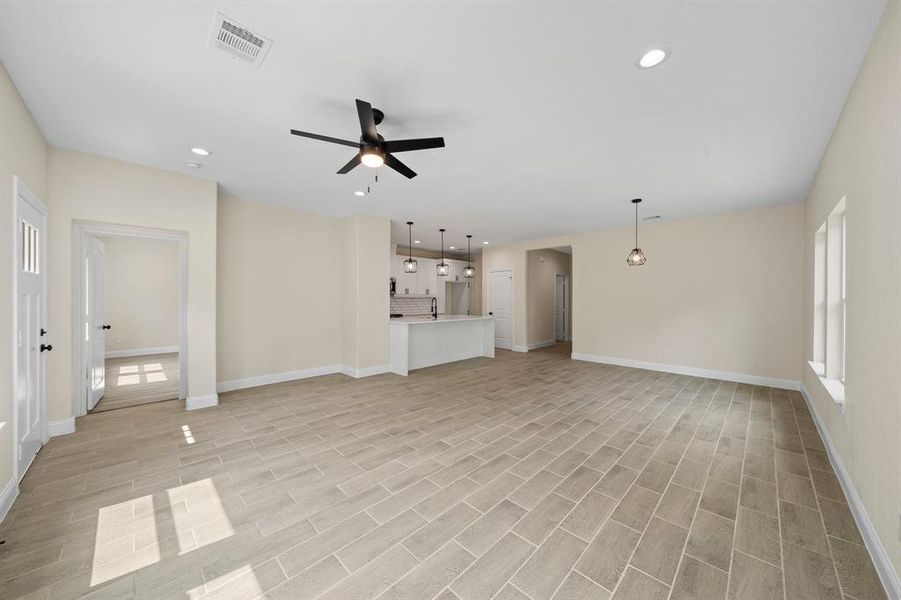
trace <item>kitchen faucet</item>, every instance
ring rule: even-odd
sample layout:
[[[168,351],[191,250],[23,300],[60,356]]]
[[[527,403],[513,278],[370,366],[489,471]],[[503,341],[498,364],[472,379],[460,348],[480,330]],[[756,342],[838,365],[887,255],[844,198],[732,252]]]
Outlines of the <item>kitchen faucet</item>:
[[[437,298],[432,296],[431,301],[431,308],[432,318],[436,320],[437,320],[438,316],[438,305]]]

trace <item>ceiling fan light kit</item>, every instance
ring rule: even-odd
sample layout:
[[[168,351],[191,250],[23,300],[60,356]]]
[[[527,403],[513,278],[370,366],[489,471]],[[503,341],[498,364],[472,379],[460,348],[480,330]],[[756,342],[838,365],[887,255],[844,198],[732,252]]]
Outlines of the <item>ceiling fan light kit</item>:
[[[372,168],[377,168],[385,165],[410,179],[416,176],[415,172],[393,155],[395,153],[445,147],[445,143],[442,137],[386,141],[378,132],[376,126],[382,122],[384,114],[381,110],[373,108],[370,103],[357,99],[356,106],[361,129],[361,141],[357,142],[291,129],[291,134],[330,143],[358,148],[358,153],[336,173],[346,174],[360,164]]]

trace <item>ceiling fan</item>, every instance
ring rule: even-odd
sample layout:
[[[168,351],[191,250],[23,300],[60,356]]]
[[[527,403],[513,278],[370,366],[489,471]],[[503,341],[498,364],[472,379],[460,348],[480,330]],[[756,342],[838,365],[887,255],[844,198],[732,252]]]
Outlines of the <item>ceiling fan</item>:
[[[371,103],[356,99],[356,105],[362,133],[359,142],[350,141],[291,129],[291,134],[327,142],[358,148],[358,152],[350,161],[337,171],[337,174],[346,174],[361,163],[368,167],[375,168],[386,165],[408,178],[413,178],[418,174],[392,155],[393,153],[444,147],[445,143],[442,137],[386,141],[377,131],[376,126],[382,122],[384,114],[381,110],[372,108]]]

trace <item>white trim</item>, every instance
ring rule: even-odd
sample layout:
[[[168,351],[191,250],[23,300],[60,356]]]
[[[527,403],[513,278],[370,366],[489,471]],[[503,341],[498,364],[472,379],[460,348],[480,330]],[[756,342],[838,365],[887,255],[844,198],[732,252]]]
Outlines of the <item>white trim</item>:
[[[341,372],[346,375],[355,378],[361,378],[386,373],[391,372],[391,365],[389,364],[375,366],[362,368],[355,368],[345,365],[341,365]]]
[[[75,417],[69,417],[64,419],[48,422],[48,433],[50,437],[54,437],[74,433],[76,430],[75,421]]]
[[[311,368],[236,379],[217,383],[217,392],[221,393],[239,390],[314,377],[339,373],[343,373],[341,365],[335,364]]]
[[[537,342],[532,342],[528,344],[527,350],[533,350],[541,348],[553,346],[557,343],[557,339],[548,340]]]
[[[410,364],[409,370],[421,369],[448,363],[486,356],[480,351],[475,352],[469,352],[420,360]]]
[[[73,415],[77,417],[85,415],[87,411],[84,381],[84,345],[82,341],[82,316],[84,312],[84,263],[87,247],[86,241],[89,236],[114,236],[173,241],[179,244],[179,366],[179,399],[186,398],[188,389],[188,375],[187,358],[188,344],[187,321],[188,275],[188,236],[186,232],[135,226],[73,220],[72,229],[73,252],[72,257],[72,345],[73,351],[72,370],[72,403]]]
[[[798,391],[800,390],[800,381],[790,380],[708,369],[660,363],[648,362],[635,360],[573,352],[570,358],[577,360],[642,369],[713,379]]]
[[[807,405],[819,434],[824,443],[830,461],[848,501],[852,514],[887,594],[891,598],[901,598],[901,579],[895,569],[887,551],[881,542],[850,475],[847,471],[825,425],[816,410],[803,383],[799,389]]]
[[[201,396],[189,397],[186,400],[186,410],[195,410],[217,406],[218,404],[218,394],[210,394]]]
[[[19,489],[16,479],[15,473],[13,473],[0,494],[0,523],[4,520],[18,495]]]
[[[131,349],[132,350],[118,350],[108,351],[104,354],[106,358],[116,358],[140,356],[177,353],[179,350],[179,346],[156,347]]]
[[[510,349],[514,352],[518,352],[525,353],[529,351],[529,347],[526,345],[522,345],[512,344]]]

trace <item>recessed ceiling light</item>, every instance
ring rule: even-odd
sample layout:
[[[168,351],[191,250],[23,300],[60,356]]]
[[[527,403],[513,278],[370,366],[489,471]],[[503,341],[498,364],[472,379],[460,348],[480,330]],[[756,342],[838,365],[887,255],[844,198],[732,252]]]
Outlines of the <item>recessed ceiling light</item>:
[[[655,48],[644,53],[638,61],[637,66],[644,69],[655,67],[667,59],[670,53],[667,49]]]
[[[420,244],[421,242],[420,240],[416,240],[415,239],[414,244]]]
[[[483,241],[482,244],[484,245],[488,245],[489,243],[489,241]]]
[[[209,156],[213,153],[205,149],[197,147],[193,147],[195,148],[191,148],[191,152],[197,155],[202,156]]]
[[[457,248],[454,246],[449,246],[450,251],[451,250],[455,250]]]
[[[199,163],[191,161],[187,161],[189,162],[186,162],[186,166],[193,169],[198,169],[202,167],[203,166]]]
[[[354,195],[360,197],[365,196],[365,192],[358,190],[354,192]]]

